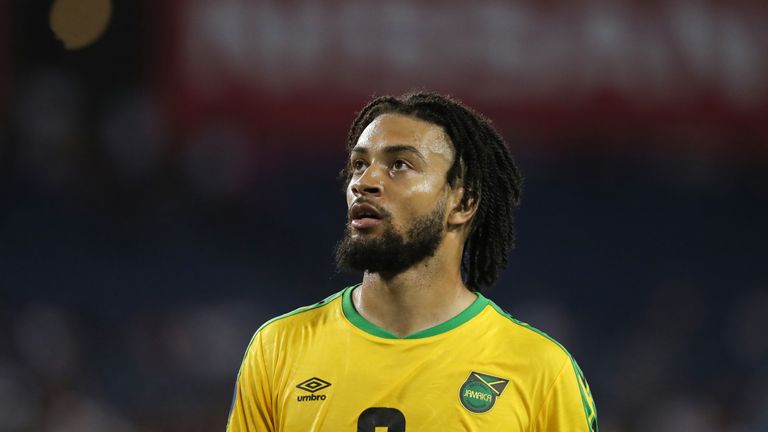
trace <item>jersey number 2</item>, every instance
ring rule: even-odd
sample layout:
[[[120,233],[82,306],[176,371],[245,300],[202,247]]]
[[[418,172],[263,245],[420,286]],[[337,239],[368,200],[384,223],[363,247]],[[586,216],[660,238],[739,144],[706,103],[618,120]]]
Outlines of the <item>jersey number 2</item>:
[[[402,412],[394,408],[378,407],[372,407],[364,410],[358,418],[357,427],[357,432],[376,432],[376,427],[386,427],[388,432],[405,432],[405,418]]]

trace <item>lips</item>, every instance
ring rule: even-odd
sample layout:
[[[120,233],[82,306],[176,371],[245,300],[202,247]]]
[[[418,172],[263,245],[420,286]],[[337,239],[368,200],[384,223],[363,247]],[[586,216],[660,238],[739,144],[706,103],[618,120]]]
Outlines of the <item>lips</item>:
[[[351,221],[351,225],[355,228],[362,229],[370,228],[379,224],[380,224],[383,218],[383,212],[379,210],[374,206],[368,203],[357,203],[352,205],[349,213]]]
[[[367,203],[355,203],[350,209],[350,218],[354,220],[357,219],[366,218],[381,219],[381,212],[376,208],[372,205]]]

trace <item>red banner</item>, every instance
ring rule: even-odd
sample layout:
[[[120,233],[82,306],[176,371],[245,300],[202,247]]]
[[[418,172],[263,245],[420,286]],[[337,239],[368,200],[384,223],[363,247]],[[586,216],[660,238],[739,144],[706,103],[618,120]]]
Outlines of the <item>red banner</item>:
[[[418,87],[453,94],[493,118],[502,128],[537,142],[558,141],[573,137],[618,137],[637,134],[669,137],[686,136],[684,145],[732,146],[730,137],[737,136],[742,149],[760,148],[768,139],[768,5],[757,3],[681,1],[669,2],[545,2],[501,2],[493,0],[470,2],[361,2],[350,0],[318,3],[310,1],[176,0],[162,19],[165,39],[163,84],[174,116],[184,124],[201,125],[224,118],[239,122],[254,134],[302,136],[321,133],[341,138],[356,109],[374,94],[399,93]]]

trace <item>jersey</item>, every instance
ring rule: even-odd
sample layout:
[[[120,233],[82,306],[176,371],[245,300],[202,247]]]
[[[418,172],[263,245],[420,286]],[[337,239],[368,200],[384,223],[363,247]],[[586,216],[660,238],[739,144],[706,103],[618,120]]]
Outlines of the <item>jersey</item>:
[[[402,338],[370,323],[357,312],[352,302],[354,285],[314,305],[301,308],[271,320],[258,329],[247,349],[237,379],[235,394],[227,426],[227,432],[342,431],[374,432],[435,431],[472,431],[597,432],[597,415],[590,389],[577,363],[561,345],[542,332],[513,318],[482,294],[464,311],[447,322]]]

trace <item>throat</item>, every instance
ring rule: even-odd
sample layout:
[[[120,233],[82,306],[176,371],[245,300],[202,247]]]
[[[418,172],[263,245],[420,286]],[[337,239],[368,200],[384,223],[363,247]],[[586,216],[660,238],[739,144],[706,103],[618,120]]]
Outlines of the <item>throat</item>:
[[[385,282],[377,275],[366,274],[363,284],[352,291],[352,302],[358,313],[369,322],[401,338],[429,329],[446,322],[455,317],[470,306],[477,298],[476,294],[471,292],[460,282],[451,286],[430,285],[426,286],[411,285],[407,286],[398,286]]]

